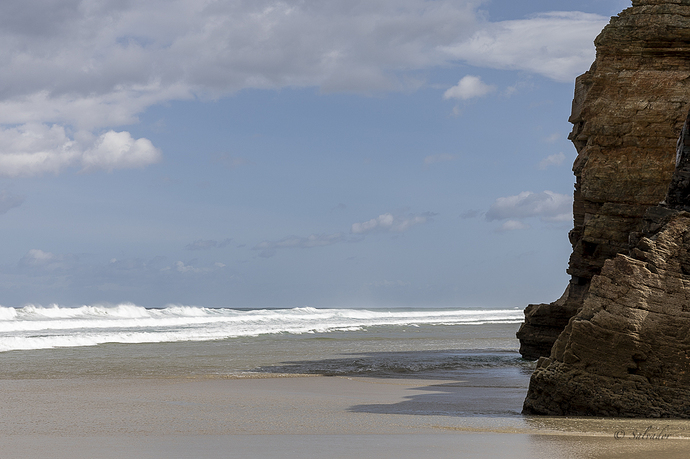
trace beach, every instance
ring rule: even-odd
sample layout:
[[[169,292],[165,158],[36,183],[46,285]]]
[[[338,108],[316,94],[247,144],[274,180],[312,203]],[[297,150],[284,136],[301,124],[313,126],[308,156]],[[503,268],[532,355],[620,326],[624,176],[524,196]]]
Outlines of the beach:
[[[122,379],[84,378],[52,380],[2,380],[3,401],[0,446],[6,458],[80,458],[166,458],[323,457],[346,458],[458,458],[510,457],[519,458],[586,458],[647,457],[654,452],[672,458],[687,457],[690,440],[688,421],[645,420],[530,418],[504,414],[520,407],[526,387],[496,381],[496,375],[487,370],[458,381],[386,378],[304,376],[232,379],[210,378]],[[672,437],[661,440],[631,438],[632,431],[644,431],[649,425],[664,429]],[[615,438],[615,433],[625,431],[629,438]]]
[[[644,457],[661,453],[670,458],[685,458],[690,448],[690,421],[528,417],[520,413],[534,363],[520,359],[514,334],[520,324],[510,315],[497,319],[496,312],[438,311],[396,311],[390,315],[380,311],[331,311],[328,320],[332,327],[324,327],[326,311],[270,311],[274,325],[288,316],[319,317],[313,331],[248,334],[225,339],[164,341],[166,337],[189,332],[189,323],[138,323],[120,316],[104,326],[100,309],[97,323],[84,317],[51,319],[28,318],[7,320],[4,345],[15,343],[71,343],[75,345],[0,352],[1,393],[0,448],[3,458],[222,458],[271,457],[396,458],[591,458]],[[84,337],[116,336],[125,341],[136,336],[149,341],[77,345]],[[265,328],[268,312],[237,313],[245,329],[250,317]],[[347,317],[347,323],[334,323],[334,316]]]

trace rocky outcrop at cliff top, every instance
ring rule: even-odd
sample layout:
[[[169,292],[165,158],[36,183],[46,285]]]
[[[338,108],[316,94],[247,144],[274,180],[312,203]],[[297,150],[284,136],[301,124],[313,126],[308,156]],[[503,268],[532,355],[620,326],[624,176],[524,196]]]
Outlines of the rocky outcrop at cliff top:
[[[577,78],[570,122],[574,125],[570,138],[579,152],[573,168],[576,179],[574,197],[574,227],[569,235],[573,250],[567,271],[571,276],[571,282],[562,298],[554,303],[528,306],[525,323],[518,333],[523,357],[531,359],[549,355],[554,342],[572,315],[581,309],[590,287],[591,279],[601,271],[606,261],[630,251],[630,234],[639,231],[646,209],[663,200],[674,169],[675,146],[690,100],[690,0],[640,0],[614,18],[596,39],[597,57],[590,70]]]
[[[572,319],[557,340],[549,358],[541,358],[532,377],[524,408],[524,413],[556,415],[587,415],[641,417],[675,417],[690,418],[690,212],[690,117],[689,113],[678,143],[676,166],[664,205],[648,208],[640,232],[631,235],[631,242],[634,246],[627,256],[622,254],[606,261],[600,274],[593,277],[589,291],[582,308]]]

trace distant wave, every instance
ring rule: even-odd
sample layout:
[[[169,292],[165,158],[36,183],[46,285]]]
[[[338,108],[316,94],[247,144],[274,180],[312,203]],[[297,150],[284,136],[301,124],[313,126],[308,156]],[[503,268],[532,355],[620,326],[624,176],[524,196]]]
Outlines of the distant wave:
[[[122,304],[114,306],[90,305],[73,308],[56,306],[45,307],[30,305],[20,308],[0,307],[0,351],[42,349],[58,347],[91,346],[106,343],[144,343],[217,340],[238,337],[285,333],[295,334],[363,330],[368,327],[516,323],[523,321],[523,312],[518,310],[414,309],[367,310],[361,309],[324,309],[310,308],[243,310],[172,305],[159,309],[149,309],[132,304]]]

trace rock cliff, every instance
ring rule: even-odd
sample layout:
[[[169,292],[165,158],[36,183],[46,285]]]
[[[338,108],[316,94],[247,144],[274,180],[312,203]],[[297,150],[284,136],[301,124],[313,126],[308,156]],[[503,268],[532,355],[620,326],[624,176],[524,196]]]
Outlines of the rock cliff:
[[[532,414],[620,416],[631,417],[675,417],[690,418],[690,211],[690,113],[677,142],[675,168],[664,203],[647,209],[639,231],[630,234],[631,249],[627,255],[619,254],[605,262],[601,272],[593,277],[581,310],[575,315],[555,342],[549,358],[541,357],[532,376],[523,412]]]
[[[623,417],[673,417],[690,418],[690,274],[690,213],[662,208],[651,208],[647,215],[649,227],[662,227],[643,236],[629,257],[620,253],[606,262],[600,274],[594,277],[581,310],[569,323],[554,345],[550,358],[541,358],[532,377],[523,412],[527,414],[616,416]]]
[[[633,0],[633,6],[614,16],[595,41],[597,52],[596,59],[589,71],[577,78],[570,122],[574,125],[570,138],[579,153],[572,168],[575,175],[574,208],[574,226],[569,235],[573,250],[567,271],[571,276],[570,284],[561,299],[551,304],[530,305],[525,311],[525,323],[518,332],[523,358],[534,359],[549,355],[555,341],[573,315],[581,309],[591,287],[592,278],[600,273],[606,262],[630,251],[630,234],[640,231],[646,209],[663,200],[674,169],[675,144],[690,101],[690,0]]]

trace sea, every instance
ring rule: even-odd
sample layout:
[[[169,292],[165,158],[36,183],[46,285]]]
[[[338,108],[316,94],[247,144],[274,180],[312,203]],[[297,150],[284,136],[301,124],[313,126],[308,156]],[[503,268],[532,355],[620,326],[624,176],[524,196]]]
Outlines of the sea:
[[[96,377],[123,378],[200,377],[252,378],[297,375],[408,377],[451,379],[468,370],[494,368],[530,374],[534,364],[521,359],[515,334],[524,317],[521,309],[405,308],[368,309],[348,308],[235,309],[172,305],[162,308],[148,308],[128,303],[113,305],[87,305],[76,307],[28,305],[20,308],[0,307],[0,369],[4,379]]]

